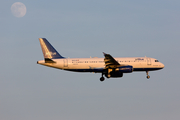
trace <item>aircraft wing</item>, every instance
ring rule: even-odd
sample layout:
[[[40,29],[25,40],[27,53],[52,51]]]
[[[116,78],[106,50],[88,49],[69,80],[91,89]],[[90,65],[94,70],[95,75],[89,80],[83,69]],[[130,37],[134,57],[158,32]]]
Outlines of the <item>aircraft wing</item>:
[[[108,68],[112,68],[110,69],[116,68],[120,66],[122,66],[109,54],[103,53],[105,57],[104,60],[106,67],[105,66],[106,70]]]

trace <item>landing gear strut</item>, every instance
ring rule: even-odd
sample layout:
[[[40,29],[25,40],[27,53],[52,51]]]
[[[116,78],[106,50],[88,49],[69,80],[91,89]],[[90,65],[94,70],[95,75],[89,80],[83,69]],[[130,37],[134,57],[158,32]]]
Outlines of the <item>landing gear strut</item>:
[[[146,71],[147,77],[148,80],[150,77],[148,73],[148,71]]]
[[[102,74],[102,78],[101,76],[100,81],[104,81],[105,79],[103,76],[103,72]]]

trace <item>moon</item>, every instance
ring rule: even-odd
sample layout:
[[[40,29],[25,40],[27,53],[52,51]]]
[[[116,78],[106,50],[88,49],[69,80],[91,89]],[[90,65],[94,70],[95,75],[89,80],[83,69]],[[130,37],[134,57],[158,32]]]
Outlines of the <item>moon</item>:
[[[23,3],[19,2],[15,2],[11,7],[11,11],[14,16],[17,17],[23,17],[26,13],[26,7]]]

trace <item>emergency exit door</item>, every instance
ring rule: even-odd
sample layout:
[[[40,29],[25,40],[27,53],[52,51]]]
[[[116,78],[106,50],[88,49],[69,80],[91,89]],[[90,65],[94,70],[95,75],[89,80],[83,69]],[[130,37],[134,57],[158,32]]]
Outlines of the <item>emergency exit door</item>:
[[[62,60],[64,61],[64,67],[68,67],[68,60],[66,59]]]
[[[151,59],[149,58],[147,58],[147,65],[151,65]]]

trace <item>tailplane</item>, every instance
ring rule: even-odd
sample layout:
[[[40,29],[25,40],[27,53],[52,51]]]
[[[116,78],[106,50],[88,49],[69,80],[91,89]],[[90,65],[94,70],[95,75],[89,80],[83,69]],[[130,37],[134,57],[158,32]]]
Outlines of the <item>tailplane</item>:
[[[55,49],[47,40],[46,38],[39,38],[40,43],[44,57],[45,61],[47,59],[52,59],[63,58],[65,58],[61,56]]]

